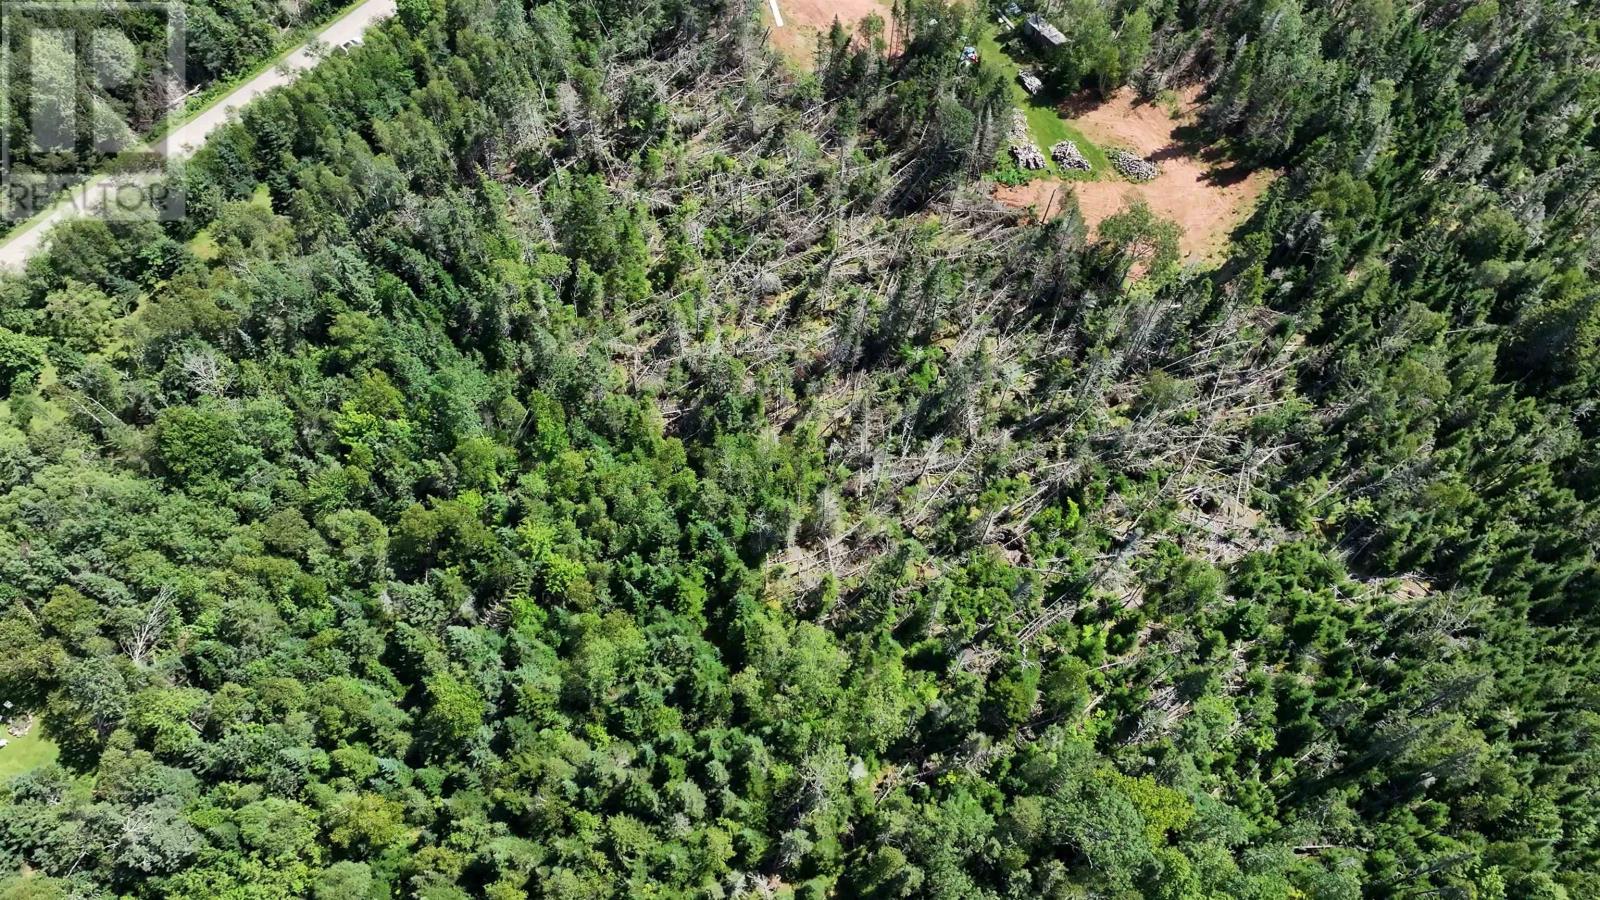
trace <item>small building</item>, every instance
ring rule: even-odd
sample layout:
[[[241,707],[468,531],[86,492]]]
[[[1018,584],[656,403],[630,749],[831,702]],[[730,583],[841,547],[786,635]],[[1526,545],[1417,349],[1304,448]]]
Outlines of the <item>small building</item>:
[[[1019,70],[1017,77],[1020,84],[1029,95],[1035,95],[1043,88],[1043,84],[1040,78],[1031,71],[1026,69]]]
[[[1052,51],[1065,45],[1066,37],[1060,30],[1037,13],[1030,13],[1025,20],[1022,29],[1025,37],[1037,49],[1041,51]]]

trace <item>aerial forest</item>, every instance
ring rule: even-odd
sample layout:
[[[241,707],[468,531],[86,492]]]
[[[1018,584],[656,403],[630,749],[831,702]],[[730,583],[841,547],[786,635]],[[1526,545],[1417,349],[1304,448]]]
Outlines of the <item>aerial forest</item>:
[[[0,289],[0,699],[54,758],[0,781],[0,899],[429,900],[552,898],[1013,898],[1581,900],[1600,897],[1600,17],[1591,0],[1071,0],[1073,54],[1049,74],[1092,90],[1201,88],[1198,128],[1237,168],[1279,173],[1214,261],[1181,255],[1175,226],[1138,202],[1090,228],[1072,202],[1047,218],[990,199],[1013,108],[1012,72],[962,58],[986,0],[895,0],[891,17],[821,35],[809,67],[783,63],[769,47],[760,2],[718,0],[402,0],[397,15],[242,112],[179,171],[188,214],[169,222],[72,221]]]

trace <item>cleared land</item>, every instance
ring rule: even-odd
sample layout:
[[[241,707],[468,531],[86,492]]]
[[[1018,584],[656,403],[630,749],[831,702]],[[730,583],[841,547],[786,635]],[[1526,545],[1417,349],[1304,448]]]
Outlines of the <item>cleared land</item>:
[[[36,724],[27,734],[21,737],[12,737],[0,727],[0,736],[9,742],[7,746],[0,749],[0,784],[55,760],[58,752],[55,744],[43,736],[41,727]]]
[[[1015,79],[1018,69],[1034,66],[1024,48],[998,34],[995,22],[987,22],[975,41],[985,64],[996,66],[1008,77],[1016,107],[1025,114],[1033,140],[1044,154],[1059,140],[1072,139],[1092,168],[1087,172],[1061,172],[1051,160],[1041,176],[1019,186],[998,186],[995,199],[1015,208],[1033,208],[1045,219],[1060,213],[1066,196],[1074,193],[1086,223],[1092,231],[1102,220],[1124,208],[1132,198],[1142,197],[1158,215],[1176,222],[1183,230],[1180,248],[1189,259],[1207,258],[1225,245],[1228,235],[1247,216],[1275,175],[1267,171],[1247,172],[1230,168],[1204,149],[1183,140],[1179,134],[1192,122],[1199,90],[1193,87],[1178,98],[1176,116],[1159,104],[1137,102],[1131,89],[1123,89],[1101,104],[1086,101],[1083,96],[1063,97],[1048,89],[1030,97]],[[889,23],[889,7],[881,0],[768,0],[761,8],[774,47],[800,69],[812,68],[819,35],[837,19],[853,32],[865,16],[875,13]],[[1127,148],[1158,164],[1162,174],[1148,183],[1135,184],[1123,179],[1111,165],[1104,151],[1117,147]],[[773,14],[775,2],[783,24]]]
[[[1107,101],[1093,106],[1071,101],[1061,104],[1060,112],[1071,117],[1069,124],[1102,148],[1126,147],[1158,164],[1162,174],[1148,183],[1134,184],[1111,175],[1102,180],[1065,183],[1057,177],[1040,178],[1018,187],[999,186],[994,198],[1016,208],[1034,207],[1045,219],[1059,213],[1067,191],[1075,193],[1086,224],[1092,229],[1135,197],[1142,197],[1157,214],[1177,222],[1184,231],[1180,247],[1189,259],[1203,258],[1223,247],[1229,234],[1247,215],[1275,176],[1269,171],[1246,172],[1229,168],[1204,149],[1182,140],[1180,133],[1193,117],[1198,89],[1188,90],[1180,99],[1179,115],[1173,116],[1158,104],[1137,103],[1132,90],[1122,89]]]
[[[814,66],[818,36],[830,28],[835,17],[854,34],[860,21],[870,14],[877,13],[887,25],[891,19],[889,6],[879,0],[775,0],[781,14],[782,26],[776,24],[770,2],[762,6],[762,21],[770,28],[770,39],[775,48],[794,64],[806,70]]]
[[[1035,67],[1023,53],[1013,51],[997,37],[995,23],[988,23],[983,29],[977,45],[985,64],[998,67],[1008,80],[1015,106],[1025,114],[1032,137],[1039,148],[1048,157],[1049,149],[1061,140],[1072,140],[1092,167],[1089,172],[1059,170],[1052,159],[1047,164],[1047,170],[1068,180],[1079,181],[1118,177],[1104,153],[1083,133],[1063,117],[1058,107],[1060,100],[1049,87],[1036,96],[1028,95],[1016,78],[1019,69]]]

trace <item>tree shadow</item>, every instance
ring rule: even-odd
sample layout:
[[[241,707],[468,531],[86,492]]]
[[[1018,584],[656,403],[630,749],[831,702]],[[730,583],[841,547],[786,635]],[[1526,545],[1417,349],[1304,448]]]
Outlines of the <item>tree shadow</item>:
[[[1158,150],[1147,157],[1148,161],[1158,164],[1181,157],[1196,155],[1193,146],[1178,142],[1174,142]]]
[[[1212,153],[1213,158],[1203,157],[1211,165],[1202,176],[1205,183],[1223,187],[1229,187],[1237,185],[1249,178],[1256,170],[1236,161],[1228,161],[1219,153]],[[1225,162],[1225,166],[1218,164]]]
[[[1051,102],[1055,109],[1063,118],[1072,119],[1081,117],[1104,104],[1106,100],[1098,95],[1093,89],[1085,88],[1065,95],[1052,90]]]
[[[1179,126],[1173,130],[1173,136],[1175,140],[1196,149],[1204,147],[1208,144],[1207,137],[1200,125],[1190,122]]]
[[[1030,95],[1027,99],[1027,104],[1030,108],[1048,110],[1053,110],[1057,109],[1057,101],[1050,93],[1048,89],[1045,89],[1036,94]]]

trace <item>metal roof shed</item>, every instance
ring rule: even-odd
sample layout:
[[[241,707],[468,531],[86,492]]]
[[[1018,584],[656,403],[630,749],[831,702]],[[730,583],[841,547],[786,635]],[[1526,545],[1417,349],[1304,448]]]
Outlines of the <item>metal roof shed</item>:
[[[1024,22],[1023,27],[1024,34],[1035,47],[1042,50],[1051,50],[1063,46],[1066,42],[1066,37],[1058,28],[1044,19],[1037,13],[1030,13]]]

